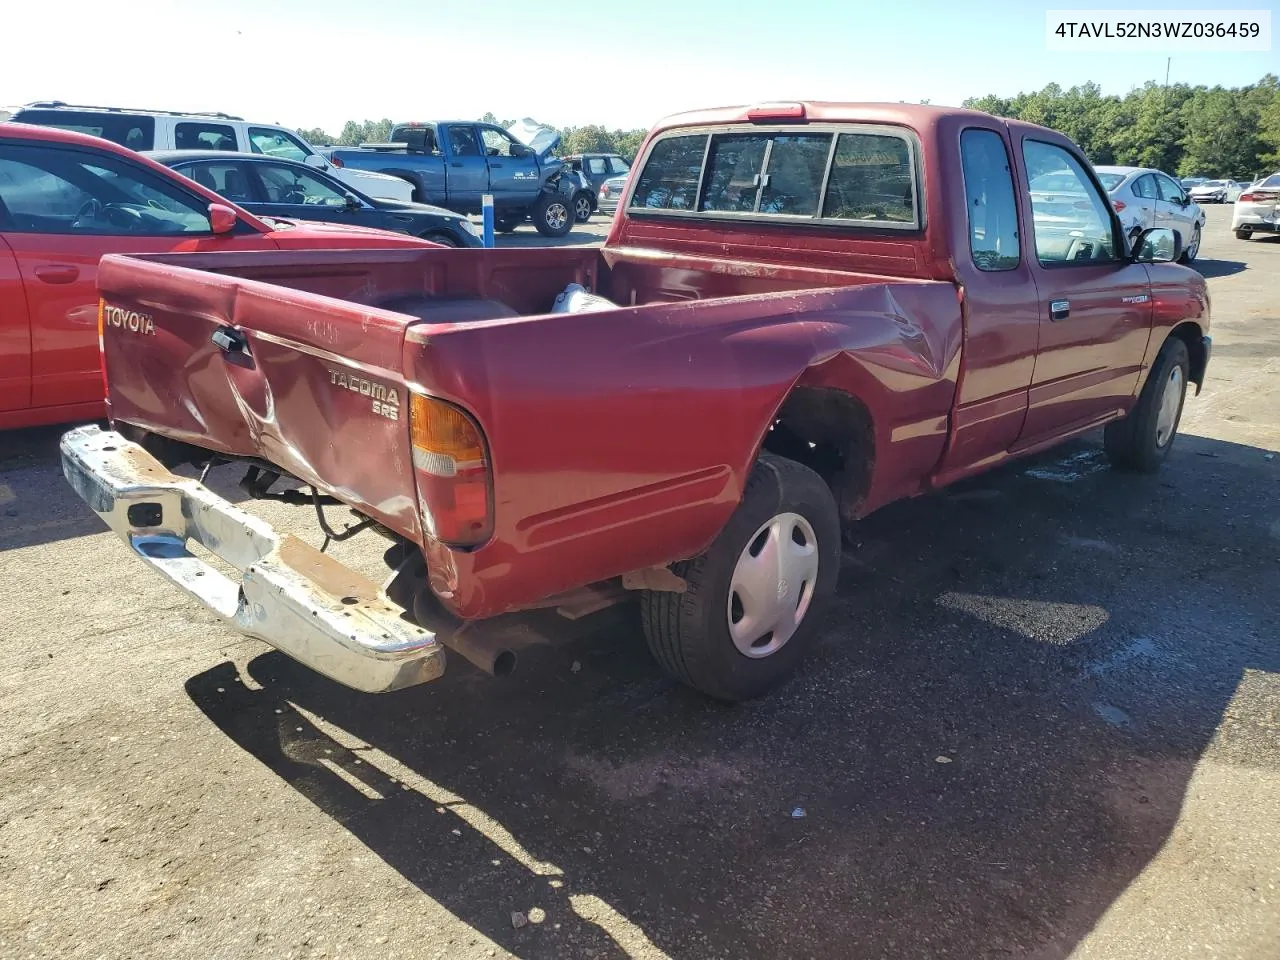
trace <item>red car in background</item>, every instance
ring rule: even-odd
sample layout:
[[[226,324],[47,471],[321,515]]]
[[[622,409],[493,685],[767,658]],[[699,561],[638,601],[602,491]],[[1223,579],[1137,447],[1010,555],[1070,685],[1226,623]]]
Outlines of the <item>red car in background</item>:
[[[103,417],[105,408],[99,352],[97,266],[103,254],[184,251],[245,251],[283,249],[343,249],[377,247],[430,247],[434,244],[390,232],[301,221],[260,219],[174,171],[111,142],[67,131],[0,122],[0,430]]]

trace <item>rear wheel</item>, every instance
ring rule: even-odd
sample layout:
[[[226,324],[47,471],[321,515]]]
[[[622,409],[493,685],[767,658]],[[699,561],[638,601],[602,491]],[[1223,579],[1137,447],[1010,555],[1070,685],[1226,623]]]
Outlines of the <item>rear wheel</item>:
[[[572,228],[574,221],[574,214],[569,202],[559,195],[549,194],[539,199],[533,211],[533,219],[535,227],[542,236],[557,238],[566,236]]]
[[[1188,264],[1195,260],[1198,253],[1201,240],[1201,228],[1197,225],[1193,229],[1190,239],[1182,254],[1179,259],[1183,264]]]
[[[1109,459],[1118,468],[1152,473],[1162,464],[1173,444],[1184,403],[1189,369],[1189,357],[1186,345],[1181,339],[1171,337],[1162,345],[1136,404],[1126,417],[1106,425],[1104,436],[1104,446]]]
[[[649,647],[661,667],[675,679],[717,700],[738,701],[760,696],[788,676],[815,642],[821,619],[834,594],[841,555],[840,520],[831,490],[812,469],[790,460],[764,453],[751,471],[742,500],[710,548],[702,555],[675,565],[672,570],[687,583],[686,593],[648,591],[641,598],[642,621]]]
[[[458,247],[459,245],[457,241],[448,235],[437,233],[423,235],[421,238],[422,239],[448,247]]]
[[[588,222],[593,212],[593,208],[590,195],[585,192],[579,192],[574,199],[575,220],[579,223],[584,223]]]
[[[1239,240],[1250,240],[1252,236],[1252,231],[1245,229],[1238,229],[1234,231],[1235,237]]]

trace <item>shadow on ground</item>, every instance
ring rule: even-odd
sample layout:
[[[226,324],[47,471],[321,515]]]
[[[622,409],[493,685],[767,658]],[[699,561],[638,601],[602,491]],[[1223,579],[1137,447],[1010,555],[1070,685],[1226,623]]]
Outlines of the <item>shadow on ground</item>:
[[[228,663],[189,680],[188,695],[221,729],[418,887],[478,931],[521,957],[768,957],[1065,957],[1167,841],[1188,782],[1246,668],[1280,671],[1272,609],[1280,576],[1280,546],[1272,536],[1280,466],[1258,450],[1184,435],[1161,476],[1134,477],[1107,470],[1096,443],[1080,443],[934,496],[890,507],[861,523],[820,647],[798,677],[768,699],[735,707],[717,706],[667,682],[652,664],[627,609],[606,612],[568,645],[534,650],[505,683],[482,677],[455,658],[445,678],[428,686],[374,698],[347,691],[272,653],[251,661],[247,685]],[[511,912],[545,911],[545,920],[514,929]]]
[[[1248,263],[1234,260],[1200,258],[1196,260],[1191,266],[1205,278],[1213,278],[1234,275],[1247,269]]]

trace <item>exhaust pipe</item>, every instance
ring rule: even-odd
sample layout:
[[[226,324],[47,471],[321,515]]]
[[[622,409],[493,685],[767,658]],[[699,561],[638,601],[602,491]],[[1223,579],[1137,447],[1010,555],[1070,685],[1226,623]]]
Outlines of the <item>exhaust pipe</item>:
[[[498,638],[476,631],[469,625],[465,625],[453,632],[447,631],[439,635],[439,639],[448,647],[465,658],[475,666],[494,677],[506,677],[514,671],[516,664],[516,653],[503,645]]]
[[[413,601],[413,616],[421,626],[434,632],[438,640],[454,652],[462,656],[479,669],[494,677],[506,677],[515,670],[516,653],[504,644],[499,634],[491,625],[461,621],[444,609],[428,586],[417,591]]]

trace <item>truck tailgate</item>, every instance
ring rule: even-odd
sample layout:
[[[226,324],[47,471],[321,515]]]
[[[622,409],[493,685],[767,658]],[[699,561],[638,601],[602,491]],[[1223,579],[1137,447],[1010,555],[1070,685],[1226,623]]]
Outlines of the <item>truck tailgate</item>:
[[[211,272],[210,264],[244,267],[240,255],[217,254],[201,257],[199,270],[176,266],[165,258],[104,257],[99,274],[100,316],[111,418],[224,453],[263,458],[409,537],[418,530],[400,354],[408,318],[337,297],[373,302],[412,288],[407,275],[402,289],[370,289],[374,272],[351,259],[351,251],[335,251],[345,258],[343,268],[327,268],[306,294],[281,286],[282,268],[274,266],[271,284]],[[377,275],[383,285],[396,280],[384,267]]]

